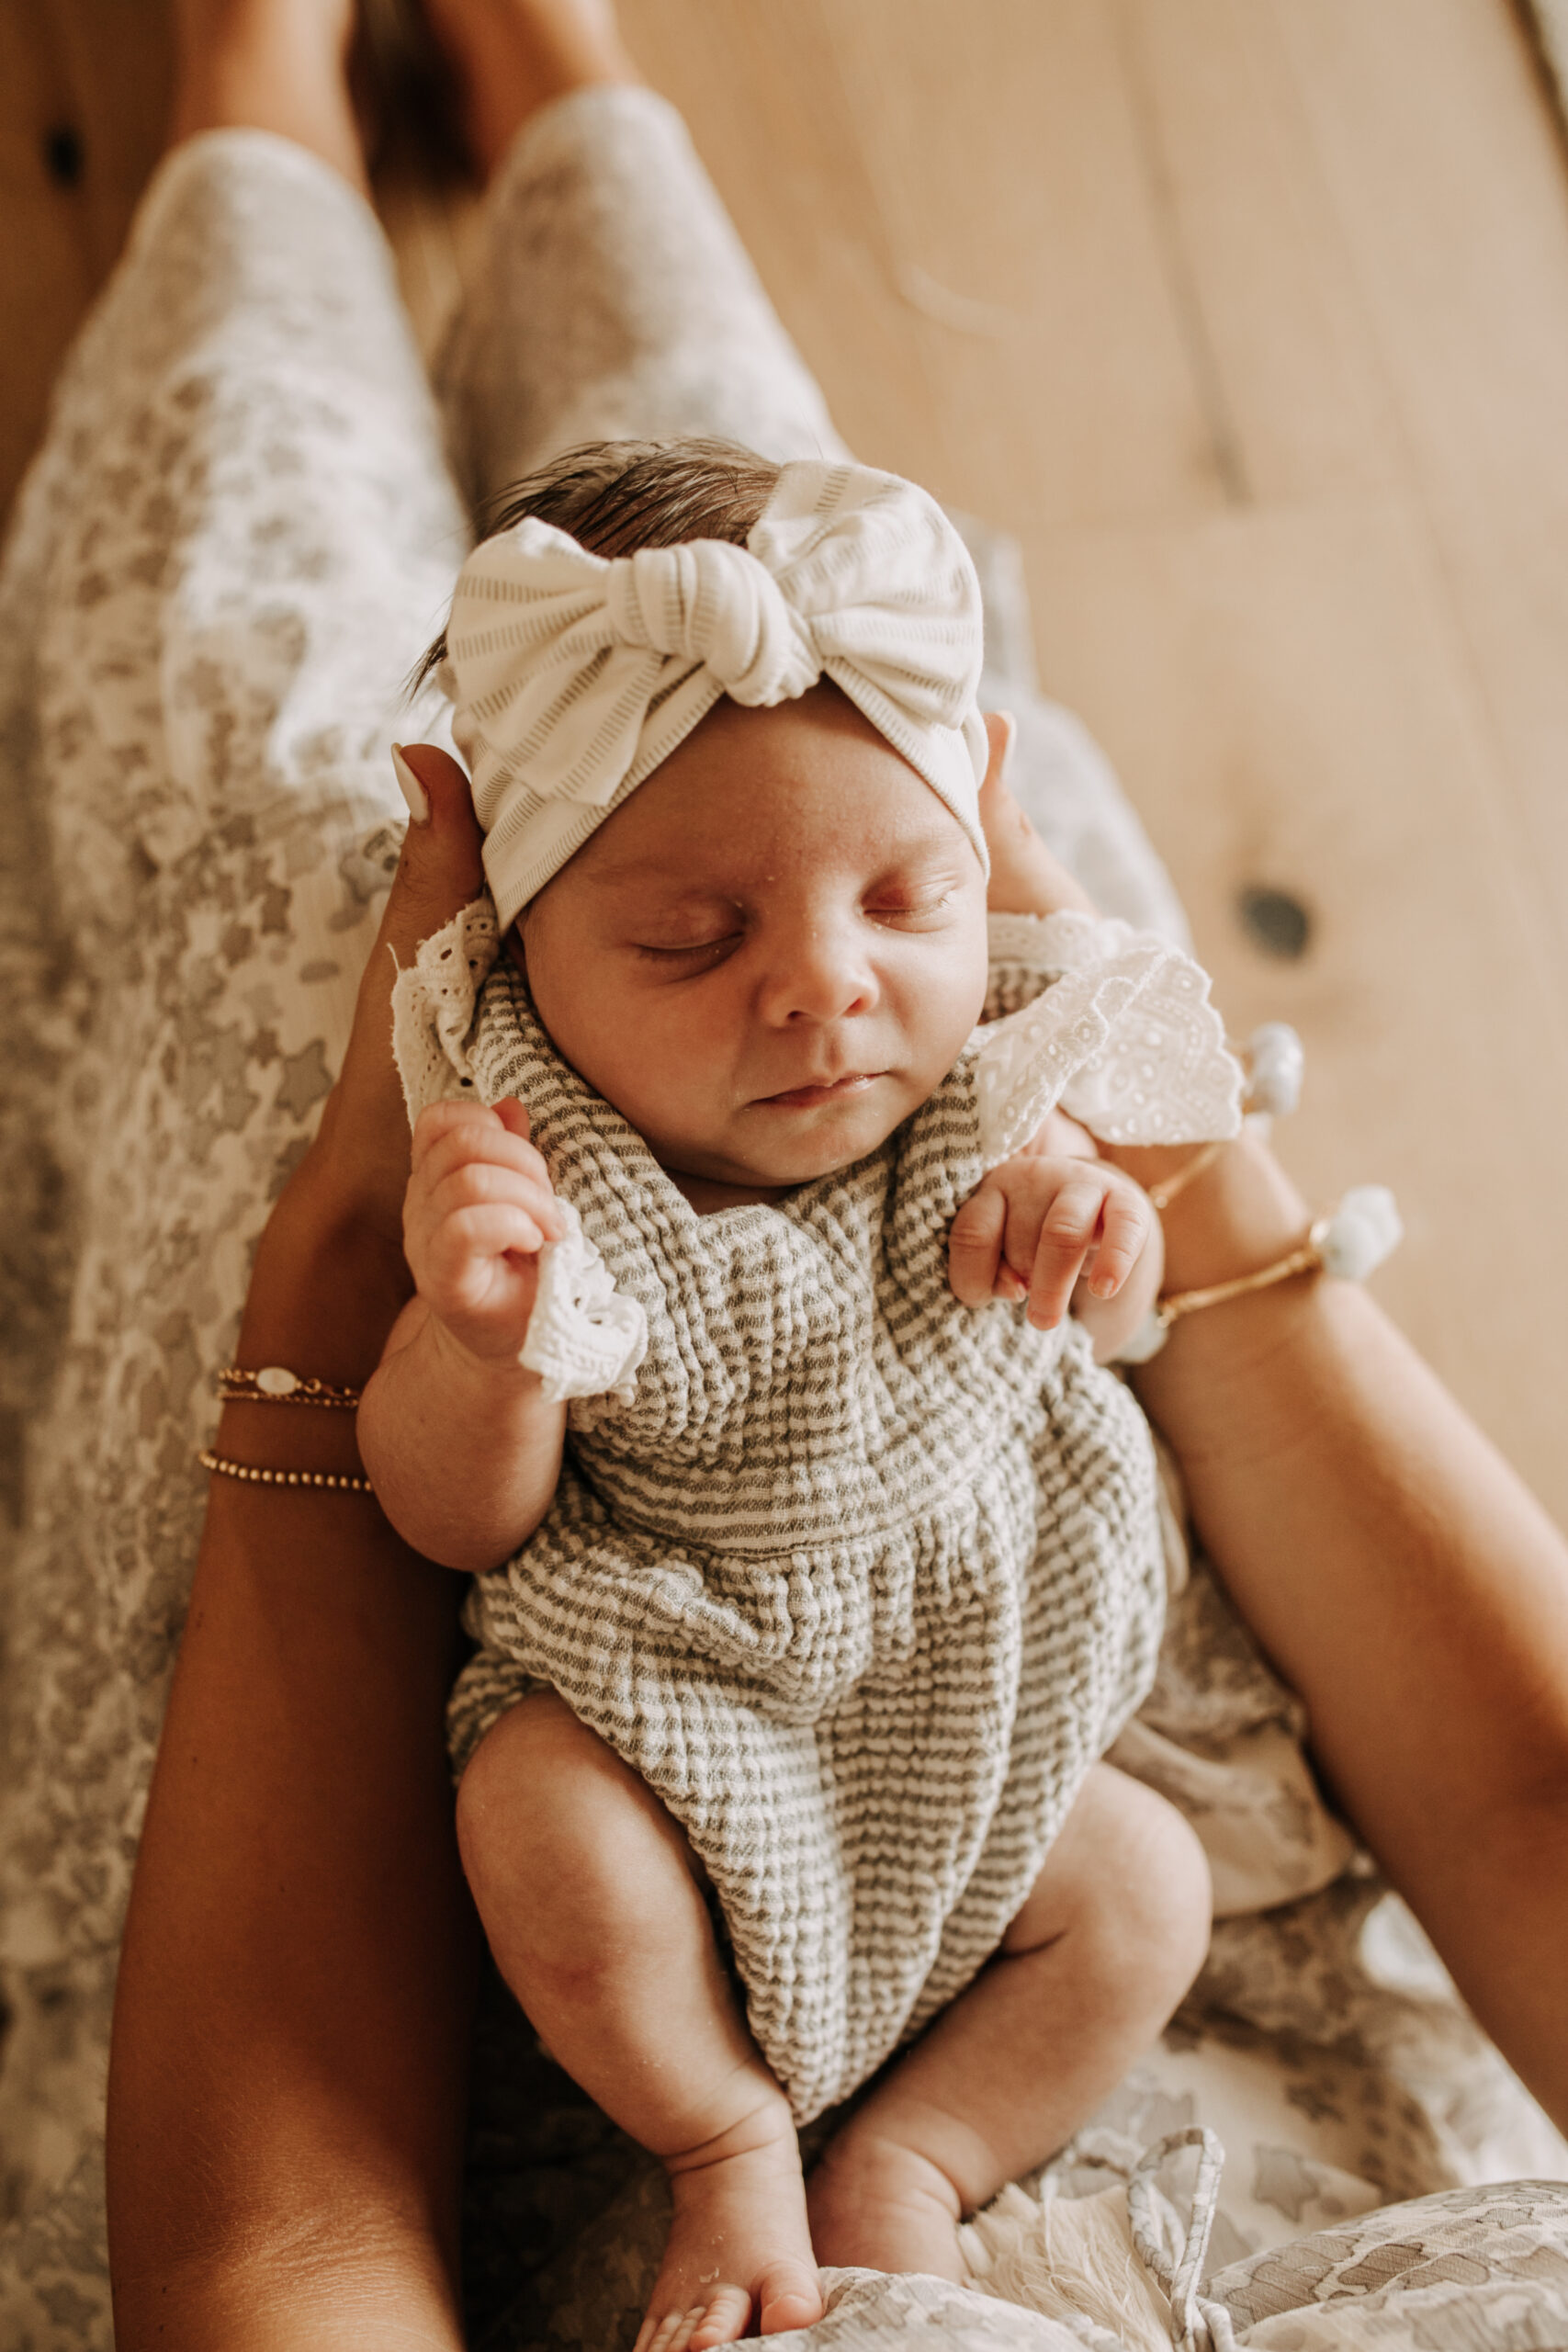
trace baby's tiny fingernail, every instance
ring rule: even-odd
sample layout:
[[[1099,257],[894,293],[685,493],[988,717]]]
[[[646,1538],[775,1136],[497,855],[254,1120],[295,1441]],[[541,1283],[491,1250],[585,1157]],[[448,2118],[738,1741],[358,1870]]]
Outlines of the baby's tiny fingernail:
[[[426,790],[406,760],[400,746],[394,743],[391,747],[391,758],[395,775],[414,823],[423,825],[429,821],[432,813]]]

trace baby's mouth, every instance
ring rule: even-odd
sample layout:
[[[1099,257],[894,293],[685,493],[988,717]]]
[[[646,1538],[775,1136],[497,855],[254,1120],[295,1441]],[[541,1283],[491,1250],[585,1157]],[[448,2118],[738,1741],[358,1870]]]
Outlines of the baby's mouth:
[[[806,1085],[759,1099],[760,1105],[787,1108],[812,1108],[830,1102],[842,1101],[870,1087],[883,1073],[852,1072],[832,1081]]]

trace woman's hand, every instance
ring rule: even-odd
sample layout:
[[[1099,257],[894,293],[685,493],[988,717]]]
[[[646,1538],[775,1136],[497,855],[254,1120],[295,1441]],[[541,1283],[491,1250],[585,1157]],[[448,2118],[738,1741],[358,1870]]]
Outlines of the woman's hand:
[[[377,937],[366,967],[342,1073],[325,1106],[320,1130],[296,1180],[339,1196],[400,1250],[403,1199],[410,1170],[409,1122],[391,1052],[391,993],[399,970],[412,963],[419,945],[480,894],[484,887],[480,834],[467,778],[455,760],[434,745],[401,746],[401,757],[423,789],[429,815],[412,820]]]
[[[391,992],[399,970],[412,962],[419,945],[483,889],[480,836],[466,777],[452,757],[433,745],[415,745],[402,755],[423,789],[429,815],[411,823],[380,925],[365,970],[342,1071],[325,1104],[318,1135],[280,1197],[261,1239],[240,1334],[238,1363],[306,1367],[320,1376],[360,1387],[379,1358],[383,1342],[412,1284],[403,1252],[402,1212],[411,1163],[409,1121],[391,1051]],[[265,1445],[276,1436],[261,1407],[228,1407],[220,1429],[220,1450],[243,1460],[265,1460]],[[303,1416],[304,1468],[353,1469],[352,1431],[324,1426],[341,1417]],[[338,1301],[336,1313],[323,1317],[315,1303],[326,1295]]]
[[[1009,788],[1007,777],[1017,727],[1011,714],[1003,712],[985,715],[991,756],[979,796],[979,814],[992,865],[987,895],[989,913],[1023,913],[1043,916],[1063,910],[1097,913],[1092,899],[1063,864],[1051,854]]]

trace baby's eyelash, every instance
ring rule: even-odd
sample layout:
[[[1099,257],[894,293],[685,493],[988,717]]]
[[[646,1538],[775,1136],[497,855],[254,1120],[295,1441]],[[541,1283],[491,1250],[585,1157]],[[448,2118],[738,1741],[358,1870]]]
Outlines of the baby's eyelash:
[[[733,944],[737,934],[729,933],[712,940],[672,945],[659,945],[634,942],[635,951],[639,956],[655,961],[664,961],[713,954]]]
[[[949,906],[955,895],[955,889],[951,887],[939,891],[936,895],[922,894],[899,905],[869,905],[865,911],[874,918],[897,919],[938,914]]]

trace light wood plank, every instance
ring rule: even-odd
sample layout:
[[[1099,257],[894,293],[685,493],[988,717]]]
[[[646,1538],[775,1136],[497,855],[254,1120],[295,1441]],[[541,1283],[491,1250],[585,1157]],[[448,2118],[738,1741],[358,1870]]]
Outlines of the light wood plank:
[[[1541,970],[1511,838],[1495,821],[1487,743],[1465,678],[1453,668],[1450,616],[1425,572],[1425,550],[1397,501],[1380,508],[1219,516],[1201,527],[1053,536],[1030,546],[1030,568],[1055,677],[1138,786],[1145,815],[1182,889],[1221,1005],[1238,1032],[1265,1017],[1292,1020],[1308,1045],[1308,1090],[1301,1114],[1279,1129],[1280,1147],[1313,1197],[1328,1203],[1353,1181],[1386,1181],[1400,1195],[1409,1238],[1377,1283],[1396,1316],[1481,1420],[1562,1511],[1568,1505],[1559,1435],[1568,1337],[1541,1303],[1568,1297],[1568,1228],[1559,1213],[1568,1046]],[[1269,963],[1249,948],[1234,918],[1235,895],[1247,883],[1282,885],[1301,896],[1314,919],[1314,945],[1300,964]],[[1525,1235],[1530,1272],[1517,1280]]]
[[[654,84],[679,106],[765,284],[805,357],[828,390],[837,423],[853,448],[902,471],[927,464],[939,430],[918,321],[897,296],[883,221],[853,105],[840,73],[826,0],[750,0],[740,8],[719,0],[627,0],[619,12],[632,51]]]
[[[0,520],[42,429],[52,380],[94,284],[86,245],[85,206],[77,191],[62,190],[47,175],[42,142],[51,126],[72,119],[73,101],[69,72],[53,21],[26,0],[0,0],[0,208],[6,226],[0,240]]]
[[[961,37],[945,0],[838,0],[830,21],[886,230],[894,288],[915,312],[919,340],[936,392],[938,434],[918,470],[942,495],[995,519],[1069,520],[1157,512],[1201,512],[1224,500],[1225,423],[1205,401],[1150,208],[1113,12],[1094,0],[998,0],[964,15]]]
[[[1337,211],[1339,236],[1397,408],[1432,540],[1432,565],[1445,579],[1500,754],[1499,778],[1521,831],[1521,855],[1556,937],[1568,945],[1568,186],[1562,143],[1511,10],[1482,0],[1270,0],[1296,74],[1302,105]]]

